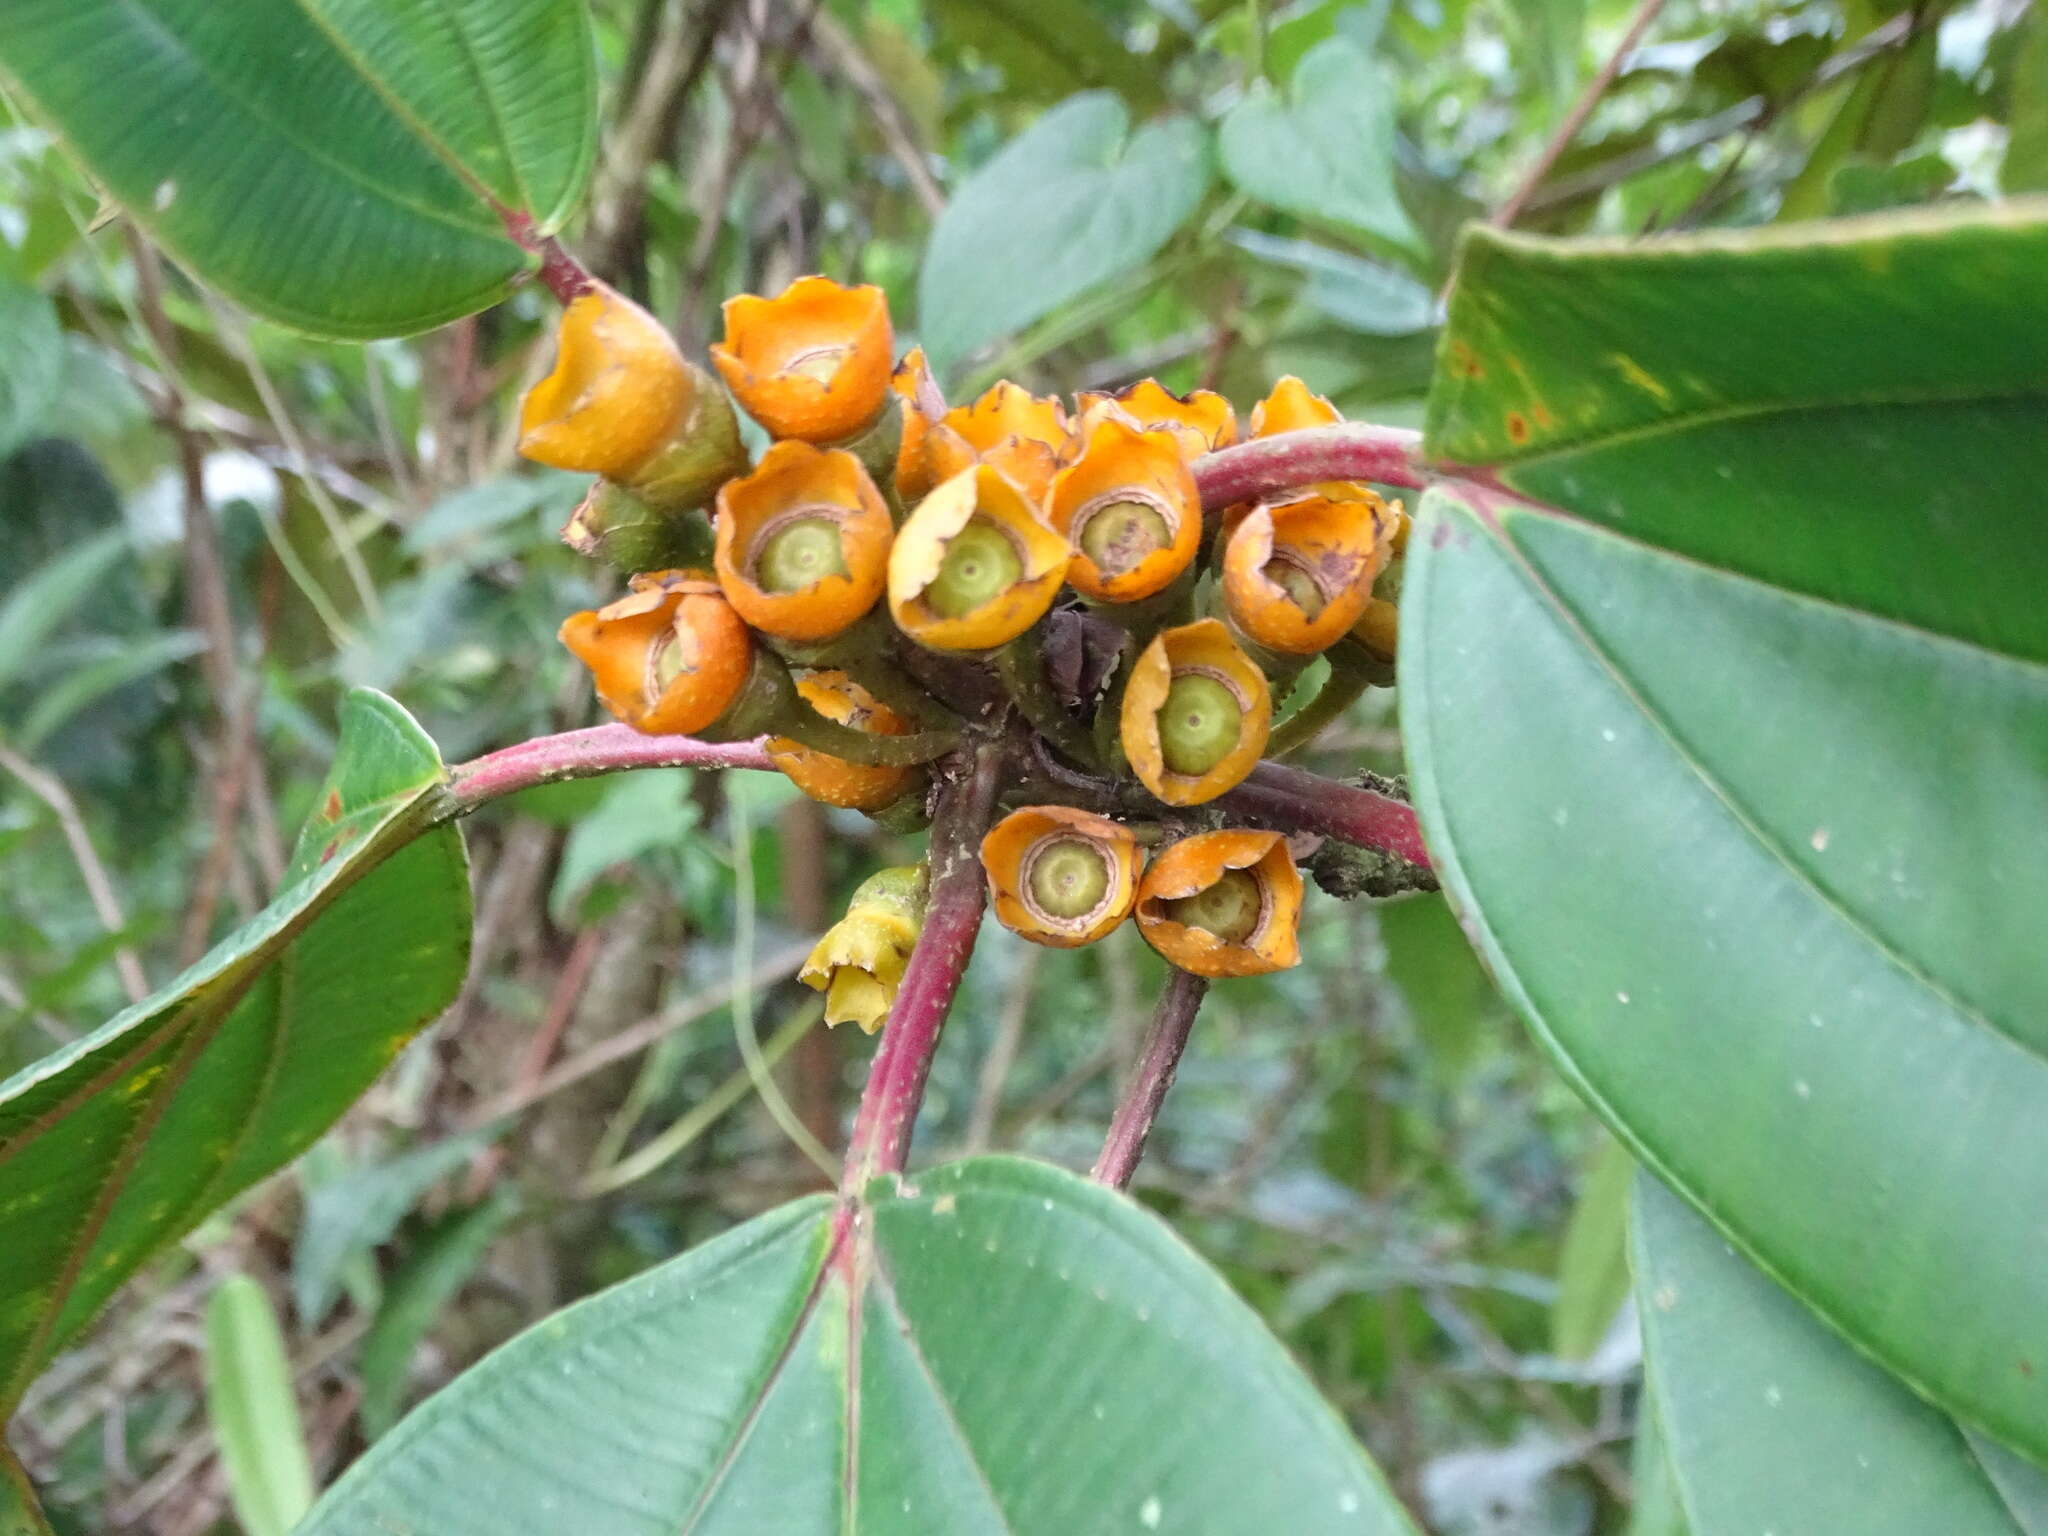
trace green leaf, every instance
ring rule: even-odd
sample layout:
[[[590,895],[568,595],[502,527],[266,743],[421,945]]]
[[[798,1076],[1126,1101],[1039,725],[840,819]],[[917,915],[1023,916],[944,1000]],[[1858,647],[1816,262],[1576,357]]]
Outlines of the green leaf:
[[[1059,98],[1081,87],[1106,87],[1143,106],[1156,101],[1160,95],[1159,70],[1132,51],[1106,20],[1096,0],[931,0],[931,12],[941,40],[963,42],[1002,68],[1012,92]]]
[[[226,1471],[235,1514],[248,1536],[286,1536],[314,1502],[314,1482],[284,1341],[264,1287],[247,1275],[234,1275],[219,1283],[209,1301],[206,1322],[206,1391],[210,1420]]]
[[[59,673],[23,715],[19,736],[20,748],[31,753],[48,737],[105,696],[205,650],[205,638],[195,631],[175,630],[161,633],[135,643],[109,641],[110,653],[75,669]]]
[[[1632,1473],[1634,1498],[1627,1536],[1690,1536],[1656,1407],[1656,1392],[1646,1370],[1645,1388],[1638,1398]]]
[[[340,1293],[350,1260],[387,1241],[407,1214],[439,1179],[466,1164],[500,1133],[496,1126],[448,1137],[379,1164],[314,1184],[305,1195],[299,1239],[293,1250],[293,1304],[302,1328],[321,1327]]]
[[[0,1085],[0,1416],[15,1403],[30,1376],[147,1257],[234,1195],[302,1152],[339,1116],[414,1033],[452,1001],[466,970],[469,904],[466,862],[454,827],[435,823],[443,772],[436,750],[406,713],[384,696],[358,690],[343,705],[339,757],[272,904],[155,995]]]
[[[1628,1195],[1635,1164],[1621,1144],[1603,1134],[1588,1159],[1577,1201],[1565,1230],[1557,1276],[1558,1291],[1551,1312],[1552,1351],[1566,1360],[1584,1360],[1598,1347],[1628,1295],[1627,1226]]]
[[[130,552],[126,533],[116,530],[92,536],[52,557],[22,579],[0,604],[0,686],[32,672],[45,658],[43,643],[87,597],[101,587],[114,565]]]
[[[595,141],[594,56],[582,0],[424,0],[399,8],[375,0],[18,0],[0,37],[0,78],[69,145],[95,179],[160,243],[205,280],[258,313],[317,334],[360,338],[422,330],[494,303],[530,263],[502,226],[500,210],[528,215],[542,230],[558,226],[582,191]]]
[[[948,369],[988,343],[1048,314],[1061,304],[1143,263],[1159,250],[1197,207],[1210,181],[1207,151],[1201,126],[1183,117],[1166,117],[1131,131],[1126,107],[1114,94],[1093,91],[1072,97],[1051,110],[960,185],[934,229],[919,283],[920,336],[935,369]]]
[[[359,1364],[363,1389],[358,1412],[365,1436],[373,1440],[387,1432],[398,1419],[412,1354],[440,1312],[472,1276],[491,1243],[518,1212],[517,1198],[509,1189],[500,1189],[481,1203],[449,1214],[423,1235],[387,1288],[383,1304],[363,1344]]]
[[[39,433],[62,385],[66,344],[51,302],[34,289],[0,277],[0,336],[6,339],[0,350],[0,461],[8,457],[22,444]]]
[[[2048,1228],[2013,1214],[2048,1208],[2048,1019],[2040,961],[2048,866],[2017,847],[2048,818],[2048,547],[2039,514],[2048,438],[2048,226],[2012,212],[1955,220],[1924,216],[1627,248],[1475,235],[1465,252],[1425,442],[1433,459],[1478,466],[1426,496],[1404,590],[1400,702],[1420,816],[1449,891],[1503,987],[1571,1078],[1638,1156],[1843,1333],[1962,1418],[2048,1458]]]
[[[1385,68],[1342,35],[1315,46],[1300,62],[1284,97],[1261,81],[1226,115],[1219,134],[1223,169],[1232,183],[1255,200],[1307,219],[1344,225],[1405,248],[1418,246],[1421,238],[1396,194],[1394,158],[1394,92]]]
[[[547,1520],[580,1536],[886,1530],[894,1536],[1168,1530],[1407,1533],[1413,1529],[1356,1444],[1250,1312],[1161,1222],[1129,1201],[1046,1165],[987,1157],[931,1171],[912,1188],[882,1185],[859,1223],[843,1224],[826,1196],[796,1202],[548,1320],[485,1360],[376,1444],[323,1499],[299,1536],[368,1536],[398,1527],[469,1536]]]
[[[1991,1447],[2012,1501],[1956,1423],[1922,1401],[1818,1323],[1800,1304],[1731,1250],[1714,1230],[1645,1175],[1636,1181],[1635,1264],[1656,1415],[1674,1482],[1694,1536],[1751,1536],[1761,1531],[1880,1536],[2042,1536],[2048,1476]]]
[[[2000,174],[2000,186],[2009,194],[2048,191],[2048,12],[2032,8],[2022,23],[2025,29],[2015,55],[2007,85],[2009,135]]]
[[[1372,336],[1404,336],[1423,331],[1437,320],[1437,301],[1430,289],[1403,272],[1307,241],[1277,237],[1250,230],[1235,230],[1229,235],[1230,242],[1253,256],[1293,269],[1306,279],[1300,295],[1304,301],[1348,329]]]

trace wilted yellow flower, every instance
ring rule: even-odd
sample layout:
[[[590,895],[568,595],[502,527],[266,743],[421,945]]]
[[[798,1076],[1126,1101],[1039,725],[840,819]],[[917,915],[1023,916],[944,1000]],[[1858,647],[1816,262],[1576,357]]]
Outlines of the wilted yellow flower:
[[[800,981],[826,994],[826,1023],[854,1022],[871,1035],[880,1028],[894,999],[924,921],[925,883],[921,867],[904,866],[885,869],[870,877],[855,891],[844,917],[819,940],[799,973]]]
[[[560,640],[592,671],[599,698],[616,717],[644,733],[659,735],[698,732],[716,721],[741,694],[752,662],[752,637],[715,582],[699,572],[663,571],[633,576],[628,595],[598,610],[575,613],[561,626]]]
[[[1197,389],[1182,397],[1149,378],[1114,393],[1086,391],[1076,398],[1082,412],[1084,431],[1094,415],[1109,407],[1121,411],[1144,430],[1170,430],[1190,459],[1236,442],[1236,414],[1227,399],[1211,390]]]
[[[1373,582],[1389,556],[1389,545],[1383,534],[1392,520],[1384,502],[1368,488],[1330,484],[1288,501],[1257,505],[1230,534],[1223,555],[1223,595],[1232,623],[1255,643],[1287,654],[1316,654],[1331,645],[1356,623],[1370,601]]]

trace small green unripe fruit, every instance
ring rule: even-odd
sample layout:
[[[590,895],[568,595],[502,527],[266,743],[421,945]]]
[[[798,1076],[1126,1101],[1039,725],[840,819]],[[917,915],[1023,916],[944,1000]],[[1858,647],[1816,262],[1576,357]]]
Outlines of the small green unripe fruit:
[[[1031,900],[1045,915],[1057,919],[1075,919],[1093,912],[1102,902],[1110,886],[1110,860],[1101,848],[1083,838],[1059,838],[1042,847],[1033,858],[1027,883]]]
[[[1180,775],[1199,776],[1212,770],[1237,747],[1243,731],[1243,710],[1235,693],[1219,679],[1199,672],[1177,674],[1156,717],[1164,766]]]
[[[1172,545],[1173,526],[1155,505],[1134,499],[1108,502],[1090,513],[1079,531],[1078,546],[1104,576],[1115,576],[1129,571],[1153,553]]]
[[[934,612],[947,619],[960,619],[998,598],[1024,577],[1024,563],[1015,541],[1001,526],[978,513],[949,541],[938,573],[922,595],[924,603]]]
[[[1260,884],[1256,877],[1245,870],[1227,870],[1214,884],[1194,895],[1165,903],[1171,920],[1187,927],[1203,929],[1229,943],[1244,943],[1257,931],[1264,907]]]
[[[838,523],[829,517],[814,515],[789,518],[772,529],[759,545],[754,563],[753,580],[764,592],[779,594],[799,593],[830,577],[848,575]]]

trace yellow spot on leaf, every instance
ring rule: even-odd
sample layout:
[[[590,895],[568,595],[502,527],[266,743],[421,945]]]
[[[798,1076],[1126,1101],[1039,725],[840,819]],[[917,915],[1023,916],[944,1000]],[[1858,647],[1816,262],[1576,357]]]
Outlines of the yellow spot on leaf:
[[[1654,397],[1662,403],[1670,404],[1671,396],[1668,388],[1633,359],[1623,354],[1612,354],[1610,359],[1626,381]]]

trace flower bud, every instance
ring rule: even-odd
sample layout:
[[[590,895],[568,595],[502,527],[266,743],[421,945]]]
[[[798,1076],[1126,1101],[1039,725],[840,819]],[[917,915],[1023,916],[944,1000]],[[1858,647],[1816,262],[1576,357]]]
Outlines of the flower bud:
[[[1084,432],[1090,415],[1109,405],[1119,409],[1143,430],[1166,430],[1173,434],[1189,460],[1237,441],[1235,413],[1228,400],[1213,391],[1198,389],[1183,397],[1167,389],[1150,377],[1113,394],[1102,392],[1081,392],[1076,399],[1082,411]]]
[[[666,513],[700,505],[722,479],[745,464],[730,403],[709,377],[684,358],[669,334],[647,311],[601,283],[572,300],[561,319],[555,368],[522,399],[519,450],[527,458],[559,468],[593,471],[633,487],[640,502]]]
[[[1135,909],[1141,933],[1150,945],[1176,966],[1195,975],[1212,978],[1257,975],[1291,967],[1300,960],[1298,930],[1304,885],[1280,833],[1262,831],[1225,830],[1199,834],[1177,841],[1155,857],[1142,880]]]
[[[562,530],[559,538],[571,549],[629,575],[651,570],[700,567],[712,561],[713,530],[701,510],[664,511],[651,505],[633,491],[613,481],[597,478]]]
[[[925,900],[924,872],[915,865],[885,869],[868,878],[854,893],[844,917],[818,941],[798,974],[801,982],[826,994],[826,1023],[855,1022],[868,1034],[874,1034],[886,1017],[923,924]]]
[[[1248,638],[1269,649],[1295,655],[1313,654],[1326,649],[1354,625],[1370,600],[1373,581],[1389,555],[1381,530],[1390,521],[1385,503],[1367,488],[1352,486],[1342,495],[1326,494],[1338,488],[1333,484],[1285,502],[1261,504],[1246,515],[1228,537],[1222,560],[1222,591],[1231,622]]]
[[[854,763],[808,747],[788,737],[772,737],[766,744],[767,755],[806,796],[826,804],[863,811],[877,810],[900,799],[921,778],[922,770],[914,766],[883,766]],[[839,724],[873,735],[896,736],[910,734],[911,722],[885,706],[842,671],[820,669],[795,680],[795,689],[805,703],[819,714]]]
[[[1126,919],[1135,902],[1142,859],[1138,843],[1128,828],[1100,816],[1063,806],[1021,808],[1007,816],[984,837],[980,853],[998,919],[1012,931],[1033,943],[1069,949],[1100,940]]]
[[[715,722],[740,695],[751,669],[752,644],[748,629],[713,582],[696,572],[660,571],[632,577],[629,594],[599,610],[574,614],[561,626],[560,640],[592,671],[600,700],[618,719],[649,735],[681,734],[699,731]]]
[[[853,437],[873,423],[889,399],[893,337],[884,294],[871,284],[848,288],[820,275],[799,278],[774,299],[742,294],[724,302],[725,341],[711,348],[712,360],[741,406],[775,436],[829,444]]]
[[[1010,479],[986,464],[966,469],[942,483],[911,514],[898,533],[889,557],[888,590],[891,614],[900,630],[925,646],[943,650],[980,650],[1003,644],[1027,630],[1048,610],[1059,590],[1071,555],[1066,540],[1039,519],[1031,500]]]
[[[1133,770],[1156,797],[1171,806],[1206,803],[1244,780],[1262,756],[1271,727],[1271,698],[1266,677],[1215,619],[1206,619],[1160,632],[1137,658],[1125,688],[1120,721],[1122,746]]]
[[[1172,583],[1192,562],[1201,539],[1200,496],[1177,442],[1169,432],[1143,432],[1117,416],[1104,414],[1087,427],[1079,457],[1055,475],[1047,504],[1048,522],[1075,547],[1067,577],[1079,593],[1099,601],[1132,602],[1153,595]]]
[[[715,564],[720,584],[739,615],[758,631],[796,641],[818,641],[843,632],[872,608],[882,592],[893,528],[888,509],[859,460],[843,450],[821,450],[796,439],[772,444],[753,473],[727,482],[717,496]]]

